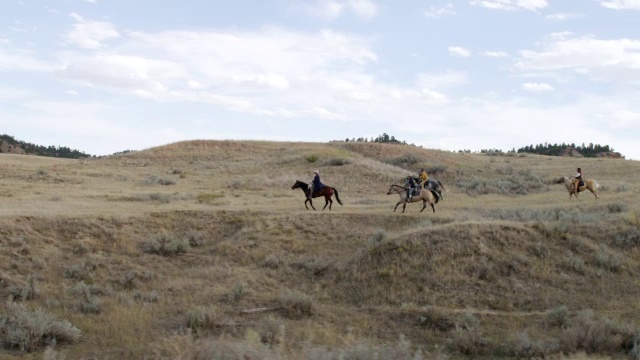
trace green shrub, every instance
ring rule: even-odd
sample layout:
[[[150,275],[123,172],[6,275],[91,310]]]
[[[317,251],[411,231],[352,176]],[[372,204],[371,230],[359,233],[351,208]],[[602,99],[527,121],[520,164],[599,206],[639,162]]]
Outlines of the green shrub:
[[[310,155],[305,158],[307,162],[312,163],[313,163],[317,162],[319,158],[318,157],[317,155]]]

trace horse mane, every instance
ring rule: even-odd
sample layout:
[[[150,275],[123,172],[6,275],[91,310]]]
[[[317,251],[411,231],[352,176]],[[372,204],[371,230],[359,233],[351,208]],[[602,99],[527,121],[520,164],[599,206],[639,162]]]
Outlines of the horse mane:
[[[309,185],[306,183],[302,181],[298,180],[296,180],[296,182],[300,188],[304,189],[302,190],[307,190],[309,189]]]

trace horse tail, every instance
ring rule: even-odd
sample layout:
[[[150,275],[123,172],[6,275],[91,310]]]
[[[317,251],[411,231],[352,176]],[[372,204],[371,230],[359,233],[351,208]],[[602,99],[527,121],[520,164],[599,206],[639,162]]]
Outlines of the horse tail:
[[[448,191],[448,189],[446,189],[442,183],[438,180],[436,180],[440,187],[442,187],[443,190]]]
[[[594,184],[595,184],[595,188],[597,189],[601,186],[600,185],[596,180],[593,180]]]
[[[333,190],[335,194],[336,199],[341,206],[343,205],[343,204],[339,198],[338,191],[336,188],[333,188]]]
[[[435,190],[431,189],[430,190],[432,194],[435,199],[435,200],[436,205],[439,201],[439,197]]]

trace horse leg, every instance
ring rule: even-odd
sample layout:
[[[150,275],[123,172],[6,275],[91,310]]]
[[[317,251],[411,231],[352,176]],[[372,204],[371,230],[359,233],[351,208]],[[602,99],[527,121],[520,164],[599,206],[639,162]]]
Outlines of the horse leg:
[[[433,203],[430,203],[430,204],[432,208],[434,213],[435,213],[435,207]]]
[[[402,213],[404,213],[406,206],[407,202],[404,202],[403,205],[403,209]]]
[[[589,188],[589,189],[594,195],[597,201],[598,197],[599,199],[597,191],[593,189]]]
[[[329,203],[329,201],[325,196],[325,206],[321,209],[324,210],[326,208]]]
[[[308,210],[309,209],[307,205],[307,202],[311,201],[307,198],[304,203],[306,210]]]
[[[397,208],[402,202],[403,201],[399,201],[394,208],[393,212],[394,211],[395,212]]]
[[[314,208],[312,200],[308,200],[309,202],[309,203],[313,209],[315,211],[316,211],[315,206]]]
[[[421,210],[419,211],[422,212],[426,207],[426,202],[427,204],[426,200],[423,200],[423,206]]]

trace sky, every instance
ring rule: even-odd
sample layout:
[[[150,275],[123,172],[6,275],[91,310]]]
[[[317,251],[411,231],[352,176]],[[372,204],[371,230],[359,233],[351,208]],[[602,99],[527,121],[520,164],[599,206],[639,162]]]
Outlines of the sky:
[[[2,0],[0,7],[0,132],[24,141],[42,145],[65,146],[98,156],[126,150],[139,150],[185,140],[219,139],[324,142],[387,134],[424,148],[450,150],[512,149],[540,143],[607,144],[630,159],[640,159],[640,0],[251,0],[129,0]]]

